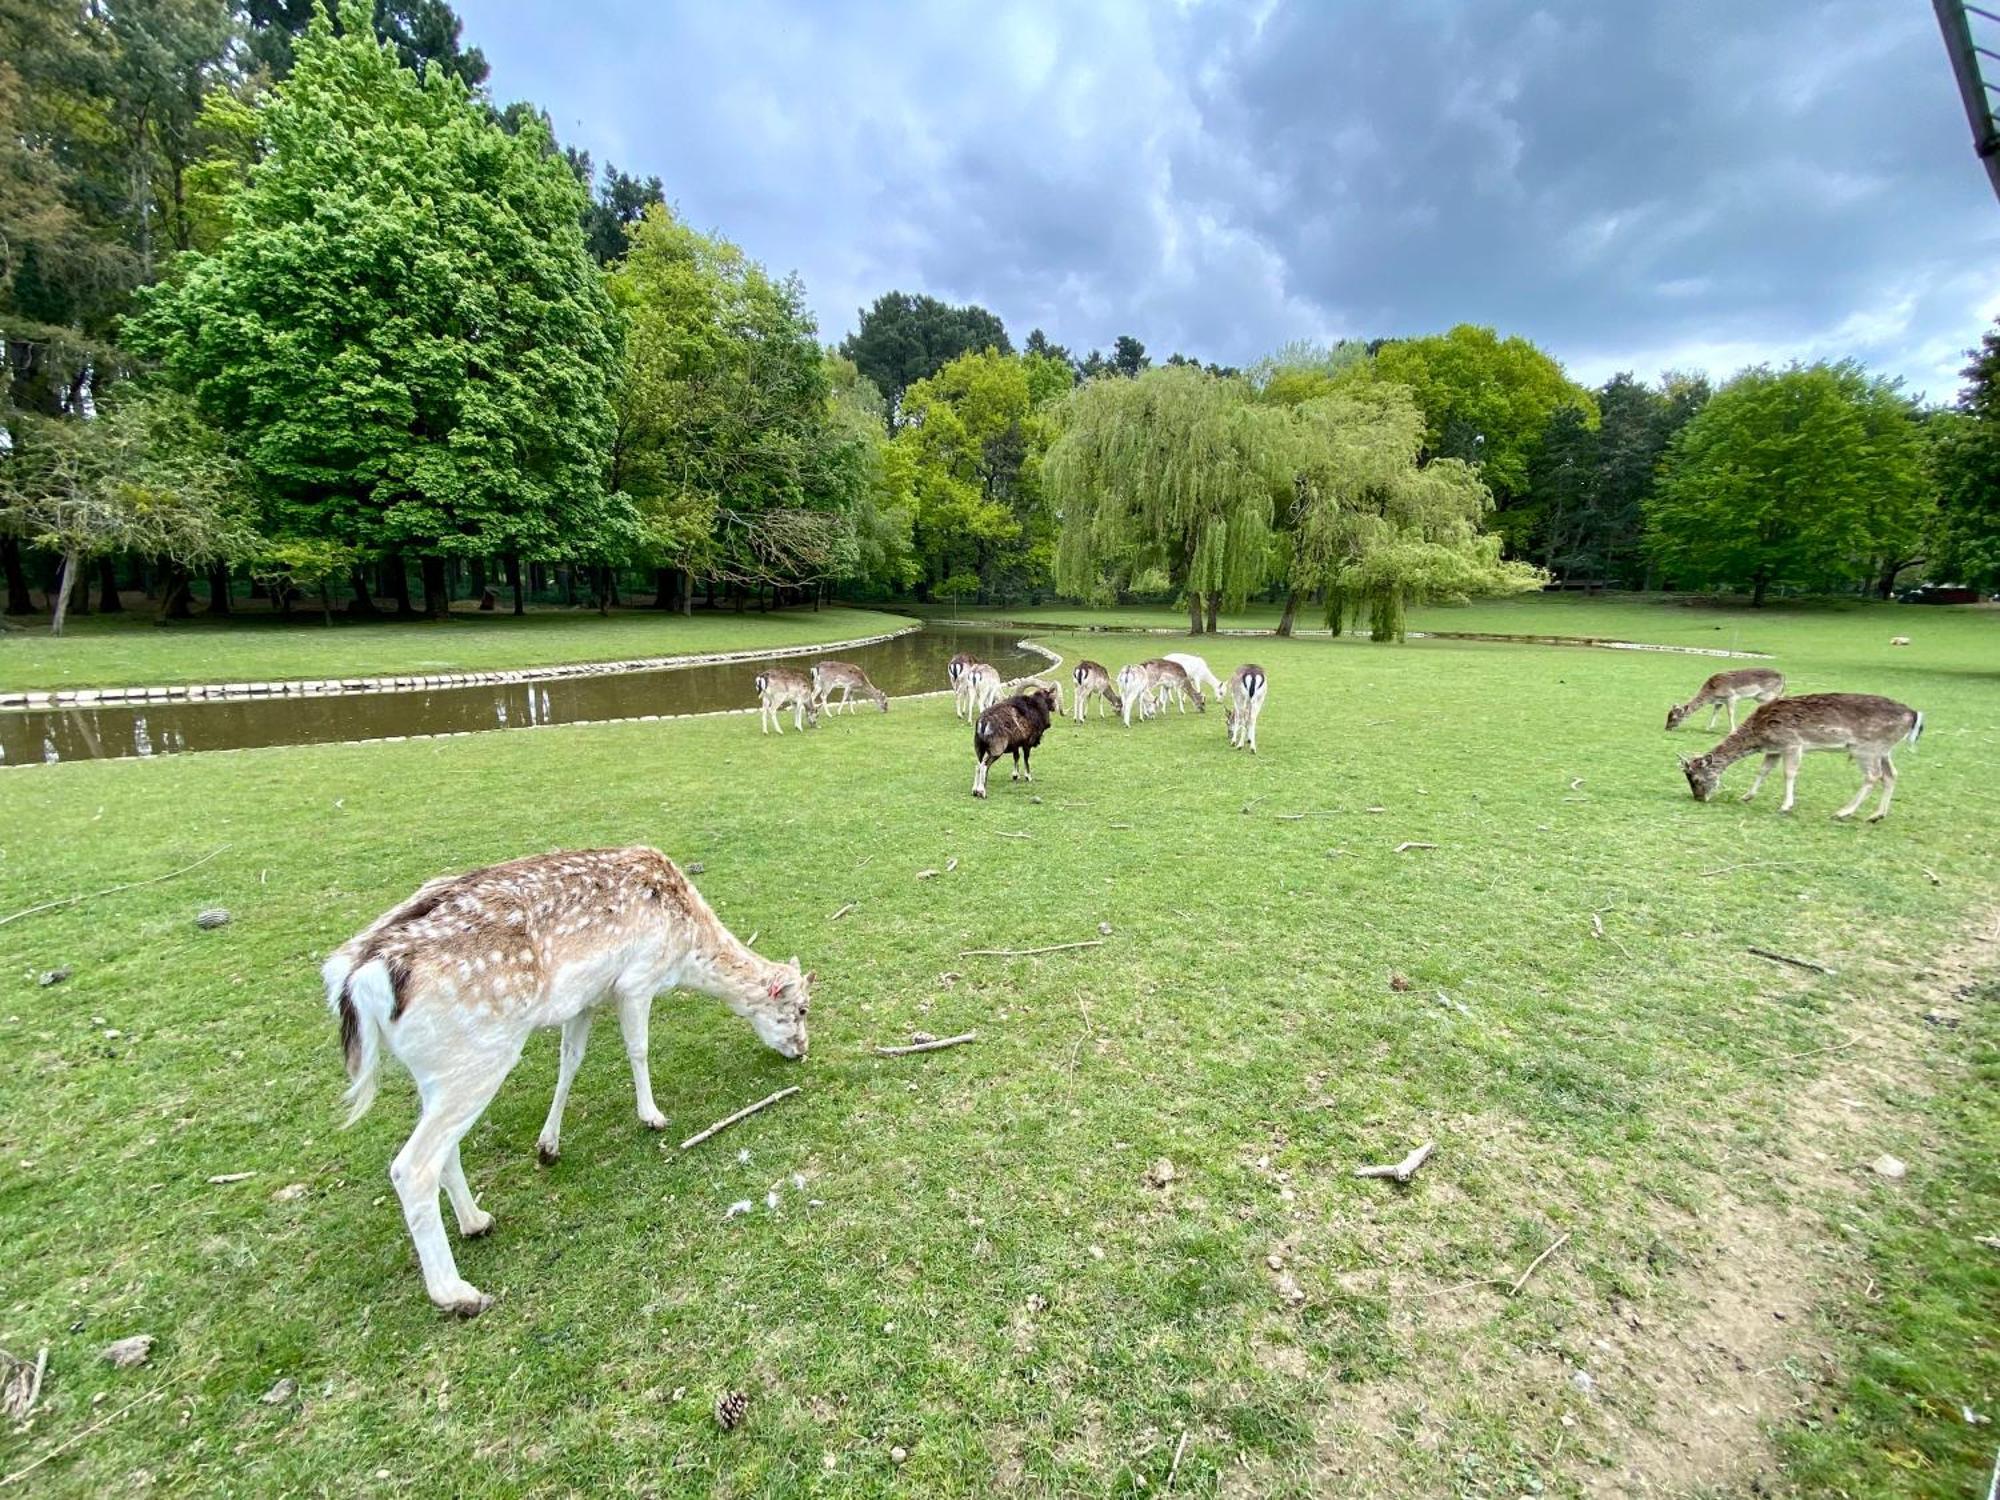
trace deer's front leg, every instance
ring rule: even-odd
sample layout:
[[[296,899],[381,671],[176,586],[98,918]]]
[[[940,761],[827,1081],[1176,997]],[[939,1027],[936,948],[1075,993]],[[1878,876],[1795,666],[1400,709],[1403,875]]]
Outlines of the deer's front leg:
[[[669,1121],[656,1105],[650,1085],[648,1050],[650,1008],[653,999],[651,986],[635,989],[621,989],[618,998],[618,1018],[633,1078],[638,1115],[642,1122],[654,1130],[664,1129]]]
[[[585,1053],[592,1015],[587,1008],[563,1022],[558,1080],[550,1111],[537,1141],[537,1155],[543,1165],[551,1165],[559,1159],[561,1123],[567,1098]]]
[[[1770,772],[1778,763],[1781,758],[1777,753],[1770,753],[1763,758],[1750,786],[1741,796],[1739,800],[1747,802],[1755,797]]]
[[[1783,759],[1785,782],[1785,794],[1779,811],[1788,813],[1793,809],[1795,798],[1795,786],[1803,752],[1794,746],[1784,752]]]

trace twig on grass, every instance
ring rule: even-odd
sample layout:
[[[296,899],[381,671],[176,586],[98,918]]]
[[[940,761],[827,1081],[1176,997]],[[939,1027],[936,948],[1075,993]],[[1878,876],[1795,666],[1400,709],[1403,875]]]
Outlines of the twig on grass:
[[[1400,1184],[1407,1184],[1418,1169],[1422,1167],[1435,1150],[1435,1142],[1426,1142],[1413,1150],[1398,1164],[1364,1166],[1355,1169],[1353,1175],[1357,1178],[1392,1178]]]
[[[1746,951],[1753,955],[1777,962],[1824,975],[1833,976],[1836,971],[1815,961],[1796,958],[1754,945],[1747,947]]]
[[[955,1046],[976,1040],[976,1032],[969,1032],[955,1036],[898,1046],[876,1046],[873,1050],[876,1055],[886,1057],[906,1055],[933,1051]]]
[[[1509,1292],[1510,1296],[1517,1295],[1529,1279],[1540,1266],[1545,1261],[1566,1243],[1570,1237],[1570,1232],[1565,1232],[1538,1256],[1512,1285]]]
[[[1170,1492],[1173,1488],[1189,1434],[1186,1430],[1183,1430],[1177,1443],[1163,1489]]]
[[[1130,830],[1134,825],[1123,822],[1114,822],[1106,824],[1109,829],[1120,830]]]
[[[1406,841],[1397,845],[1393,852],[1401,853],[1417,849],[1435,849],[1440,846],[1432,842],[1418,841]]]
[[[683,1141],[678,1149],[685,1151],[717,1134],[728,1127],[799,1091],[800,1086],[794,1085],[777,1091],[721,1120]]]
[[[1031,840],[1032,835],[1023,831],[1017,831],[1011,832],[1007,831],[993,830],[995,837],[1023,840]]]
[[[212,1359],[207,1365],[187,1370],[167,1380],[57,1445],[31,1463],[0,1478],[0,1490],[12,1486],[80,1442],[137,1407],[165,1396],[171,1388],[195,1374],[205,1373],[215,1365]]]
[[[171,871],[143,880],[118,884],[101,890],[43,903],[0,917],[0,927],[45,911],[66,908],[90,900],[170,880],[209,862],[233,846],[225,844],[194,862]]]
[[[957,954],[961,958],[980,956],[1032,956],[1068,950],[1102,946],[1105,940],[1101,938],[1026,949],[1012,949],[962,950]]]
[[[1799,862],[1789,861],[1764,861],[1760,860],[1736,863],[1701,872],[1703,877],[1714,877],[1737,870],[1751,868],[1799,868]]]
[[[1572,791],[1578,791],[1586,778],[1579,776],[1571,780],[1568,788]]]
[[[855,908],[855,903],[847,902],[829,916],[827,920],[830,922],[838,920]]]
[[[9,1367],[5,1381],[0,1383],[0,1408],[4,1408],[4,1417],[11,1422],[26,1422],[36,1405],[46,1369],[49,1347],[42,1345],[31,1368],[26,1360],[19,1360],[0,1349],[0,1363]]]

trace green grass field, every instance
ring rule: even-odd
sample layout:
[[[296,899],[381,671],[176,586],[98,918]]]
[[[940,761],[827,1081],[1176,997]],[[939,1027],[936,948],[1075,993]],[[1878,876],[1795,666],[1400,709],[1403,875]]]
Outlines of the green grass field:
[[[1795,688],[1885,691],[1929,715],[1886,824],[1836,824],[1856,773],[1835,756],[1809,757],[1792,818],[1775,801],[1693,803],[1673,759],[1714,739],[1660,722],[1719,662],[1683,656],[1449,642],[1205,641],[1213,667],[1259,659],[1272,678],[1258,758],[1228,751],[1219,714],[1053,729],[1034,783],[971,800],[969,735],[936,698],[765,739],[748,716],[38,768],[1,773],[0,914],[223,855],[190,874],[0,925],[0,1348],[51,1351],[43,1402],[27,1432],[0,1428],[0,1471],[29,1493],[844,1495],[1220,1495],[1982,1495],[2000,1418],[2000,1255],[1976,1238],[1999,1234],[2000,616],[1948,610],[1715,612],[1639,603],[1530,599],[1452,615],[1773,651]],[[651,1041],[664,1138],[639,1126],[615,1030],[601,1024],[568,1109],[560,1164],[535,1164],[557,1045],[541,1038],[464,1145],[465,1168],[497,1232],[456,1248],[462,1273],[499,1300],[470,1324],[431,1309],[385,1172],[414,1115],[400,1072],[361,1126],[337,1130],[344,1075],[315,972],[322,955],[430,875],[553,847],[639,842],[707,866],[696,881],[739,935],[818,970],[812,1057],[787,1065],[712,1002],[663,999]],[[682,1156],[680,1138],[787,1083],[802,1093]],[[1429,1139],[1438,1151],[1407,1188],[1350,1175]],[[1050,635],[1113,666],[1164,648],[1141,637]],[[116,1372],[96,1351],[140,1331],[158,1337],[149,1366]],[[925,1057],[874,1057],[918,1029],[980,1040]],[[1016,960],[959,953],[1102,938],[1103,946]],[[710,1410],[725,1390],[751,1396],[745,1426],[720,1432]],[[1830,977],[1748,956],[1749,944],[1826,964]]]
[[[857,638],[903,627],[909,621],[866,609],[791,609],[763,615],[698,612],[690,617],[641,609],[612,612],[535,610],[521,617],[461,609],[438,621],[337,622],[331,628],[304,614],[289,620],[262,614],[156,625],[143,614],[97,615],[72,620],[59,640],[42,628],[0,632],[0,690],[12,690],[481,671],[552,664],[792,646]]]

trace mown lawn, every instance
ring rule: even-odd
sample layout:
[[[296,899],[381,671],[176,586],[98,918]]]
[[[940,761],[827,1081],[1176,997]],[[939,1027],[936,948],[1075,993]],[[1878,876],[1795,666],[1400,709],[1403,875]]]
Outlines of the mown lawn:
[[[619,610],[602,617],[592,611],[533,610],[521,617],[459,609],[443,620],[319,623],[317,616],[280,617],[248,613],[224,620],[196,619],[157,626],[143,614],[97,615],[71,620],[62,638],[52,638],[45,627],[0,632],[0,690],[41,689],[496,670],[540,665],[791,646],[863,637],[906,626],[908,620],[874,611],[841,607],[818,610],[795,608],[765,614],[698,611],[691,617],[643,609]]]
[[[0,1477],[55,1454],[23,1486],[44,1493],[453,1493],[1071,1495],[1174,1493],[1495,1495],[1651,1492],[1964,1496],[1985,1483],[2000,1402],[1994,1205],[2000,1177],[1992,938],[2000,891],[2000,619],[1952,611],[1758,616],[1742,629],[1804,688],[1887,691],[1930,716],[1887,824],[1836,824],[1854,773],[1831,756],[1807,761],[1798,809],[1691,802],[1672,756],[1710,739],[1660,731],[1663,709],[1719,664],[1692,657],[1444,642],[1206,642],[1219,672],[1254,653],[1273,681],[1257,759],[1228,751],[1219,715],[1057,727],[1036,759],[1038,782],[971,800],[968,736],[939,699],[764,739],[749,716],[1,772],[0,914],[228,852],[192,874],[0,926],[0,1347],[52,1350],[44,1404],[27,1433],[0,1432]],[[426,1302],[385,1171],[413,1116],[399,1073],[360,1127],[337,1131],[343,1073],[314,972],[322,954],[429,875],[545,848],[645,841],[707,867],[697,882],[739,934],[818,969],[812,1058],[789,1066],[709,1001],[661,1002],[652,1047],[665,1138],[638,1126],[614,1028],[602,1024],[570,1105],[559,1165],[534,1163],[557,1047],[540,1040],[465,1146],[466,1169],[498,1231],[457,1249],[463,1274],[500,1300],[472,1324],[443,1321]],[[803,1092],[682,1157],[681,1137],[788,1082]],[[1428,1139],[1438,1152],[1407,1189],[1349,1175]],[[1614,635],[1645,606],[1527,601]],[[1143,638],[1053,636],[1116,666],[1161,648]],[[977,1044],[883,1060],[869,1046],[977,1028]],[[96,1351],[138,1331],[158,1336],[150,1366],[113,1372]],[[1031,959],[960,958],[960,951],[1099,938],[1104,945]],[[744,1428],[718,1431],[711,1406],[732,1388],[752,1397]],[[1829,978],[1747,956],[1750,943],[1830,965]],[[1909,1164],[1901,1182],[1869,1170],[1883,1152]]]

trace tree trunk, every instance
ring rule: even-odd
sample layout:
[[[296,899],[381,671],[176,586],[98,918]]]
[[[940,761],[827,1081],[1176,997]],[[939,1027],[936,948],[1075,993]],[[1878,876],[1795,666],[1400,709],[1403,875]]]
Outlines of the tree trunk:
[[[1752,608],[1763,608],[1769,581],[1768,576],[1761,570],[1755,575],[1753,586]]]
[[[482,597],[487,591],[487,583],[486,560],[484,556],[477,556],[470,560],[469,566],[470,578],[469,592],[474,598]]]
[[[684,586],[681,596],[681,612],[684,617],[691,618],[693,611],[696,579],[691,570],[684,573]]]
[[[521,564],[517,553],[509,553],[505,561],[506,577],[513,596],[513,613],[517,617],[525,614]]]
[[[406,562],[401,552],[397,551],[390,554],[384,563],[385,579],[390,594],[396,605],[396,616],[403,619],[416,618],[416,613],[411,600]]]
[[[71,591],[82,563],[81,553],[72,551],[64,555],[61,577],[53,607],[51,634],[54,638],[62,636],[69,605]]]
[[[319,594],[321,605],[324,625],[329,628],[333,625],[333,617],[330,581],[322,576],[319,588]]]
[[[652,607],[661,610],[672,610],[678,607],[677,588],[678,570],[659,566],[655,571],[655,596]]]
[[[378,616],[379,612],[374,602],[365,566],[356,563],[351,570],[351,586],[353,596],[348,605],[348,612],[352,617],[373,618]]]
[[[1220,597],[1218,593],[1208,595],[1207,606],[1206,629],[1208,634],[1218,634],[1218,622]]]
[[[99,611],[105,613],[122,612],[123,608],[116,571],[115,559],[107,555],[100,562],[100,588]]]
[[[216,564],[209,569],[208,576],[209,601],[207,611],[210,616],[227,616],[231,614],[230,588],[230,567],[226,564]]]
[[[4,565],[7,595],[6,614],[23,615],[36,613],[32,592],[22,561],[21,547],[18,537],[0,535],[0,565]]]
[[[420,560],[420,571],[424,600],[424,614],[431,619],[442,619],[449,613],[449,595],[444,558],[426,554]]]
[[[1299,601],[1299,590],[1292,589],[1287,592],[1283,612],[1276,632],[1277,636],[1289,638],[1293,635],[1296,612]]]
[[[73,617],[90,615],[91,611],[90,581],[87,574],[79,571],[73,582],[67,613]]]
[[[190,577],[186,568],[179,563],[168,561],[164,567],[156,623],[172,620],[191,618]]]
[[[1203,632],[1202,596],[1197,593],[1190,591],[1187,596],[1190,621],[1189,635],[1200,636]]]

